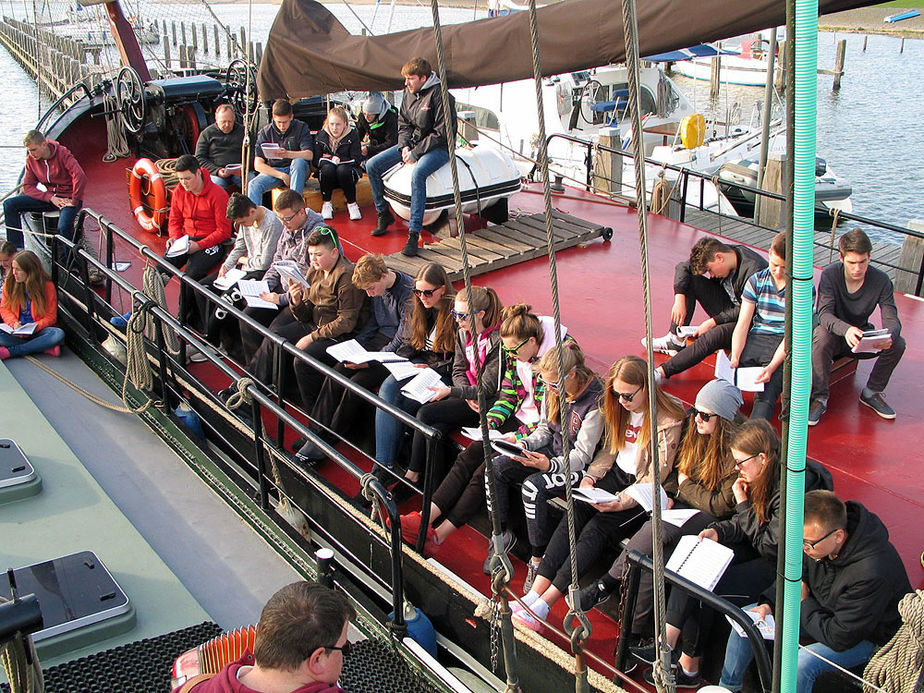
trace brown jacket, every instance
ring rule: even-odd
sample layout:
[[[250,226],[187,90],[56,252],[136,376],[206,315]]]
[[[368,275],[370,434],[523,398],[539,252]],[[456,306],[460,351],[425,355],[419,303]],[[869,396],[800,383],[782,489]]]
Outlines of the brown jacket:
[[[314,340],[326,338],[341,339],[356,331],[358,326],[364,323],[368,307],[365,292],[358,289],[352,284],[353,264],[341,255],[337,262],[326,277],[322,270],[309,269],[305,276],[311,285],[298,305],[290,305],[293,314],[299,322],[315,325],[315,329],[311,333]]]
[[[673,468],[674,460],[680,444],[683,419],[674,419],[659,411],[657,426],[657,433],[659,450],[658,454],[661,480],[666,480]],[[591,462],[585,473],[597,479],[601,478],[614,466],[616,454],[609,451],[608,446],[604,445]],[[649,458],[649,450],[647,446],[639,451],[635,483],[651,482],[651,472]],[[678,406],[682,406],[677,399]]]

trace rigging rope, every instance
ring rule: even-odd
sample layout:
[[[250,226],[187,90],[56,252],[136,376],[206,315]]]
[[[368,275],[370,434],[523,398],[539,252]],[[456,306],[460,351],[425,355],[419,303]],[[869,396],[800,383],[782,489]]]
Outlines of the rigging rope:
[[[113,162],[118,158],[128,157],[130,153],[128,142],[125,134],[126,130],[124,119],[124,115],[119,107],[115,94],[107,90],[103,98],[108,144],[107,152],[103,157],[103,161],[109,163]]]
[[[647,215],[645,202],[643,134],[641,121],[640,106],[638,29],[635,0],[622,0],[630,112],[633,133],[632,142],[636,184],[637,206],[646,334],[646,353],[648,368],[648,411],[650,431],[649,450],[649,463],[651,467],[653,498],[651,520],[653,537],[662,537],[660,493],[660,463],[658,458],[657,403],[655,398],[651,303],[647,237]],[[654,616],[659,654],[652,669],[657,690],[675,691],[674,680],[670,665],[671,654],[666,642],[664,569],[662,541],[652,541],[652,556],[654,575]]]
[[[864,683],[864,693],[881,690],[890,693],[902,693],[914,690],[924,667],[924,590],[917,590],[901,599],[898,608],[904,623],[890,641],[873,656],[864,671],[864,679],[874,683],[877,688]]]
[[[6,673],[10,693],[41,693],[45,690],[42,670],[31,637],[17,635],[5,642],[0,650],[0,661]],[[10,601],[4,597],[0,597],[0,603]]]

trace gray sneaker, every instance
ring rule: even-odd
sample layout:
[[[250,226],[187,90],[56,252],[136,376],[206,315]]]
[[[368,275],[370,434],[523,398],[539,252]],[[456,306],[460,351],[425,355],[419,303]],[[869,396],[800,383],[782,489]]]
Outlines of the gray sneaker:
[[[808,416],[808,425],[813,426],[817,425],[821,417],[826,411],[826,402],[819,400],[813,400],[810,404]]]
[[[880,417],[888,420],[892,420],[896,418],[896,412],[885,401],[882,393],[867,393],[865,388],[859,399],[861,403],[873,409]]]
[[[537,576],[541,562],[536,562],[531,559],[527,563],[527,573],[523,583],[522,592],[525,595],[529,593]]]
[[[684,344],[678,342],[672,332],[662,337],[652,338],[652,351],[655,353],[662,353],[671,357],[676,356],[679,351],[684,348]],[[640,341],[642,346],[647,348],[647,339],[643,336]]]
[[[516,535],[509,529],[503,531],[502,539],[505,550],[508,554],[516,546],[517,540]],[[491,560],[494,554],[493,547],[493,539],[490,535],[488,538],[488,553],[483,565],[483,573],[487,575],[491,575]]]

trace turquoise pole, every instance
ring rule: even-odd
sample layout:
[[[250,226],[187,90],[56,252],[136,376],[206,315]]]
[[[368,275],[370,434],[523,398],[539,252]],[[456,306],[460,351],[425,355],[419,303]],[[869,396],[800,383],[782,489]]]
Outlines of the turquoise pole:
[[[801,597],[804,479],[809,394],[811,383],[812,298],[815,186],[818,7],[818,0],[795,0],[795,61],[794,173],[792,250],[792,275],[787,299],[792,305],[792,322],[790,351],[791,369],[788,434],[786,452],[787,468],[784,557],[785,567],[785,582],[782,619],[782,655],[779,691],[796,691],[796,683]]]

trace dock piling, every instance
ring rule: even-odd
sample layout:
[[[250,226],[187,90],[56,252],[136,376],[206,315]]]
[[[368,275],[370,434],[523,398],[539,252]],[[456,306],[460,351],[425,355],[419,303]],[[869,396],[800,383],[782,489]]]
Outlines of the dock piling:
[[[841,80],[844,71],[844,67],[847,39],[843,39],[838,42],[837,46],[834,71],[834,75],[833,90],[840,90]]]

